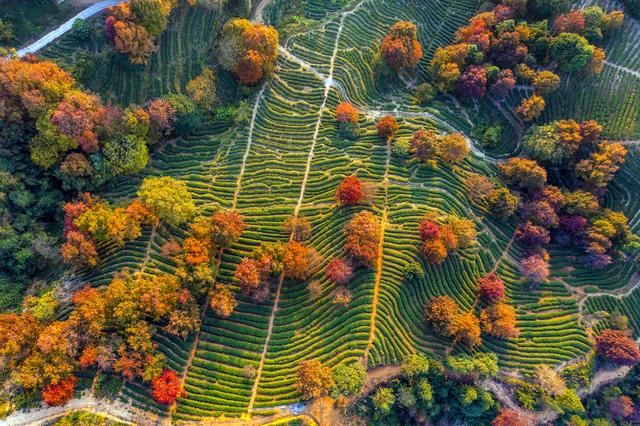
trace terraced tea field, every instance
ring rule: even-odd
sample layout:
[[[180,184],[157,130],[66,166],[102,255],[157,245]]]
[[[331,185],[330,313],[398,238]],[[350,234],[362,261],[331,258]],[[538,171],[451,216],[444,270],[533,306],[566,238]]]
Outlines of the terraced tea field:
[[[432,296],[446,294],[454,297],[465,310],[474,306],[477,277],[495,270],[507,283],[509,300],[516,308],[520,338],[505,340],[486,338],[480,349],[498,353],[501,367],[526,373],[539,363],[559,364],[585,354],[591,346],[581,313],[620,309],[628,313],[636,333],[640,333],[639,292],[615,293],[637,282],[633,265],[624,262],[596,272],[574,265],[575,253],[554,247],[551,281],[540,288],[521,285],[517,263],[523,248],[513,241],[515,222],[495,222],[467,200],[462,180],[472,171],[494,175],[497,158],[483,153],[471,138],[472,154],[459,166],[440,165],[437,169],[404,164],[375,133],[375,118],[390,113],[402,123],[398,138],[406,138],[420,127],[471,134],[473,125],[455,102],[435,102],[431,108],[419,108],[411,102],[412,81],[377,74],[373,65],[379,43],[390,25],[402,18],[416,23],[425,54],[420,72],[437,47],[450,42],[456,29],[476,12],[477,1],[358,0],[342,10],[330,9],[319,0],[309,2],[307,16],[318,19],[308,32],[294,36],[283,44],[274,76],[251,96],[251,120],[238,126],[225,122],[208,122],[188,136],[158,147],[148,168],[139,176],[119,181],[103,195],[115,201],[132,197],[144,176],[167,175],[186,180],[201,212],[220,208],[239,210],[249,225],[238,244],[222,254],[218,281],[234,286],[233,272],[239,260],[264,241],[287,241],[281,223],[292,214],[307,217],[314,227],[310,242],[322,259],[308,282],[274,281],[270,301],[260,306],[243,299],[229,319],[206,312],[200,333],[184,342],[160,336],[158,343],[173,369],[183,374],[187,396],[179,400],[172,417],[176,420],[194,420],[222,415],[263,414],[301,399],[295,387],[295,369],[301,360],[315,358],[332,367],[343,361],[365,359],[369,366],[398,363],[404,355],[416,351],[438,357],[460,348],[433,334],[423,321],[422,306]],[[163,93],[180,92],[188,80],[199,72],[210,36],[209,26],[220,24],[214,12],[203,14],[199,8],[179,8],[146,70],[128,70],[109,61],[100,62],[92,88],[119,103],[138,102]],[[601,119],[610,138],[627,139],[638,135],[640,60],[630,52],[640,44],[638,22],[632,22],[606,45],[609,60],[602,75],[586,82],[586,90],[574,91],[575,80],[566,80],[545,116]],[[349,287],[354,299],[347,308],[332,303],[333,284],[325,278],[324,266],[340,253],[344,238],[342,229],[353,214],[363,208],[338,208],[334,196],[336,186],[346,176],[354,173],[363,180],[375,183],[378,190],[370,210],[383,219],[383,239],[380,261],[370,270],[360,270]],[[479,229],[479,246],[449,257],[441,266],[428,266],[419,255],[418,222],[425,212],[435,209],[473,219]],[[186,232],[162,228],[146,230],[141,238],[118,251],[102,246],[102,269],[81,276],[95,286],[107,283],[113,273],[126,266],[152,274],[173,271],[174,265],[160,254],[160,246],[172,237],[182,238]],[[628,190],[638,185],[640,158],[635,147],[611,188],[608,204],[624,210],[638,230],[638,198]],[[338,137],[333,111],[340,101],[349,101],[361,109],[361,137],[347,144]],[[138,385],[128,385],[122,398],[159,415],[167,415]],[[403,267],[413,260],[422,263],[427,276],[417,282],[404,282]],[[45,56],[64,59],[73,53],[64,38],[45,52]],[[516,143],[498,147],[493,155],[501,158],[518,150]],[[513,121],[511,100],[492,112]],[[316,280],[322,289],[321,296],[313,301],[306,286]],[[255,366],[257,377],[244,377],[245,366]],[[585,287],[594,289],[585,299]]]

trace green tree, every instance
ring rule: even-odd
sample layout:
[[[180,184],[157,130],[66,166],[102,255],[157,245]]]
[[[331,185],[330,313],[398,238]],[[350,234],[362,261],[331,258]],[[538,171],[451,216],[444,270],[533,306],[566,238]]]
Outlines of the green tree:
[[[500,219],[506,219],[512,216],[517,208],[518,204],[518,198],[512,194],[507,188],[499,188],[491,191],[487,197],[487,202],[489,206],[489,211],[496,217]]]
[[[195,204],[188,190],[186,183],[170,177],[149,177],[144,180],[138,192],[138,196],[143,204],[149,207],[160,219],[173,226],[177,226],[189,220],[194,216],[196,209]]]
[[[187,133],[193,129],[202,120],[202,114],[195,102],[185,95],[179,94],[173,94],[163,98],[176,110],[176,120],[174,126],[174,132],[179,135]]]
[[[593,57],[595,51],[595,47],[589,44],[585,38],[577,34],[569,33],[561,33],[550,43],[550,52],[553,59],[557,61],[562,70],[569,72],[574,72],[584,69],[589,63]]]
[[[393,407],[396,401],[396,398],[391,388],[387,387],[379,387],[372,398],[373,405],[375,410],[380,414],[385,415],[389,413]]]
[[[333,378],[335,382],[335,388],[340,395],[349,396],[358,394],[366,381],[367,377],[366,371],[363,365],[357,361],[353,363],[349,364],[342,363],[333,369]]]
[[[430,364],[428,359],[424,355],[415,353],[417,354],[411,354],[405,357],[403,361],[401,366],[402,370],[402,374],[407,378],[412,379],[418,376],[426,374],[428,372]]]

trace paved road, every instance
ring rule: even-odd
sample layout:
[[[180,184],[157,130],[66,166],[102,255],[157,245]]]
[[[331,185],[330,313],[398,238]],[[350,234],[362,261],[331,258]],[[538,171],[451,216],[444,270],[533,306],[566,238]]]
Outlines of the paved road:
[[[27,54],[37,52],[70,30],[73,24],[76,19],[87,19],[101,12],[110,6],[118,4],[126,0],[104,0],[85,9],[61,25],[56,29],[47,34],[40,39],[30,45],[18,50],[17,55],[21,57]]]

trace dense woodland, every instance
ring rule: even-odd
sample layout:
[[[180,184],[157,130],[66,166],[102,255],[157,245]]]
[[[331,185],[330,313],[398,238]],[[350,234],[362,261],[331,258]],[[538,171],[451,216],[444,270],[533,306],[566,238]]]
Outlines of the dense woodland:
[[[629,154],[626,144],[607,140],[604,125],[593,119],[543,119],[549,101],[567,79],[593,78],[603,72],[607,41],[623,28],[625,12],[595,5],[579,9],[565,0],[506,0],[485,3],[442,45],[425,47],[418,23],[402,20],[389,24],[375,46],[371,69],[380,84],[389,81],[411,88],[412,107],[431,115],[435,104],[449,102],[465,111],[489,101],[497,109],[518,91],[527,93],[514,104],[515,130],[506,129],[508,122],[472,124],[471,131],[411,125],[397,110],[374,115],[342,90],[334,107],[330,93],[337,42],[324,86],[324,96],[311,146],[315,147],[322,119],[344,147],[364,140],[386,151],[386,169],[382,185],[361,172],[348,170],[331,189],[331,213],[345,217],[328,257],[313,236],[326,231],[316,218],[300,213],[304,184],[297,208],[278,221],[276,238],[257,223],[254,211],[235,208],[247,149],[231,207],[200,205],[189,177],[145,172],[166,147],[189,140],[213,122],[252,133],[264,87],[277,80],[289,38],[312,28],[317,19],[305,12],[309,2],[272,2],[265,11],[266,25],[252,20],[247,2],[203,0],[131,0],[109,8],[98,21],[77,21],[70,33],[79,41],[104,40],[106,52],[57,62],[32,55],[19,58],[10,51],[0,61],[0,308],[0,369],[2,414],[39,405],[60,406],[87,389],[111,400],[129,383],[142,388],[155,402],[158,412],[171,415],[189,393],[188,367],[180,368],[159,349],[159,340],[194,342],[192,360],[201,331],[215,328],[209,316],[222,321],[248,309],[262,309],[280,297],[282,287],[301,284],[306,298],[314,302],[329,294],[330,305],[344,314],[359,304],[357,287],[367,273],[380,283],[388,212],[388,171],[392,158],[398,170],[438,174],[444,171],[459,179],[468,208],[453,210],[425,202],[415,227],[401,229],[418,258],[403,265],[401,286],[424,282],[427,274],[479,252],[485,223],[508,223],[514,230],[506,250],[517,244],[516,285],[537,290],[554,285],[553,253],[570,250],[574,264],[596,271],[635,261],[640,244],[627,215],[608,204],[609,189]],[[540,361],[524,374],[506,375],[498,355],[487,348],[517,342],[524,334],[513,298],[513,280],[496,265],[475,273],[470,304],[440,290],[419,305],[420,326],[444,348],[440,353],[416,350],[401,354],[400,373],[379,385],[366,388],[369,353],[375,331],[361,359],[300,358],[290,370],[294,399],[317,401],[329,395],[340,413],[361,416],[369,424],[391,425],[447,423],[507,425],[532,425],[528,413],[550,410],[557,413],[560,425],[640,424],[637,365],[640,353],[629,317],[619,310],[588,331],[589,351],[560,368]],[[154,61],[173,15],[189,8],[220,12],[224,19],[213,29],[206,64],[177,90],[135,104],[119,105],[88,89],[88,78],[105,59],[140,70]],[[164,235],[159,257],[172,265],[161,273],[147,273],[152,236],[142,262],[113,271],[108,280],[91,281],[91,273],[110,267],[110,256],[135,244],[147,233]],[[589,398],[582,393],[598,370],[631,367],[628,377]],[[489,152],[507,138],[518,138],[515,153],[474,168],[478,148]],[[17,12],[0,22],[0,41],[23,40],[21,19]],[[492,383],[503,383],[520,409],[508,409],[491,390]],[[243,380],[252,383],[262,375],[264,360],[243,365]],[[116,197],[108,195],[125,182],[140,182],[132,196]],[[62,418],[58,424],[98,421],[78,411]],[[252,247],[237,254],[244,237],[252,239]],[[356,5],[329,1],[336,11]],[[628,14],[637,15],[635,1],[627,0]],[[314,65],[298,59],[304,73]]]

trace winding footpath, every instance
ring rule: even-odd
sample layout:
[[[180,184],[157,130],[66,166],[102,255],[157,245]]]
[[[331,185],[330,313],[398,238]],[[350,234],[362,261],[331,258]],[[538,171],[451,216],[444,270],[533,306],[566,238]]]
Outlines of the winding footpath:
[[[28,54],[37,52],[63,35],[70,30],[77,19],[87,19],[103,11],[109,7],[121,3],[126,0],[104,0],[85,9],[58,27],[35,42],[17,51],[17,56],[22,57]]]

